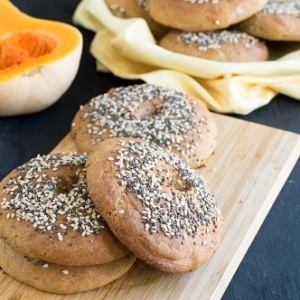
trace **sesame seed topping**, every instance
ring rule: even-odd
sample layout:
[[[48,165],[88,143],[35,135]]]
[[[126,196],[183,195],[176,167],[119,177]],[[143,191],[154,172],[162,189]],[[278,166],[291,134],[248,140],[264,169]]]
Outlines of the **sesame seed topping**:
[[[86,130],[94,145],[98,144],[106,138],[109,132],[109,137],[127,137],[140,138],[149,142],[153,142],[169,150],[178,150],[182,153],[187,153],[192,154],[196,149],[196,141],[187,142],[186,136],[190,135],[194,133],[201,138],[201,126],[207,125],[207,117],[201,116],[199,112],[194,108],[196,100],[192,100],[189,96],[179,91],[173,89],[161,87],[149,84],[143,84],[116,88],[113,92],[100,95],[92,99],[88,104],[88,112],[83,116],[89,120]],[[122,165],[122,159],[118,162]]]
[[[119,17],[126,18],[128,17],[128,14],[125,8],[120,5],[116,3],[114,3],[109,6],[112,11],[116,13]],[[143,9],[147,11],[148,11],[148,8],[149,0],[137,0],[137,5]]]
[[[200,226],[207,226],[211,223],[218,224],[217,205],[212,196],[207,190],[205,180],[201,177],[182,160],[176,155],[165,150],[153,143],[143,143],[130,140],[125,146],[122,141],[122,146],[118,153],[118,157],[123,159],[122,167],[118,167],[117,172],[120,176],[119,184],[124,186],[126,193],[134,193],[142,203],[143,207],[141,214],[141,221],[144,225],[144,229],[150,233],[155,234],[161,232],[165,235],[171,238],[180,238],[185,239],[189,236],[195,237],[198,233]]]
[[[210,49],[215,50],[220,50],[225,43],[230,44],[236,44],[241,43],[247,48],[255,46],[258,41],[258,39],[247,34],[243,32],[240,32],[235,30],[231,31],[227,30],[220,31],[210,32],[203,33],[205,32],[182,32],[177,38],[189,46],[196,45],[199,51],[206,51]]]
[[[57,236],[58,240],[62,241],[68,230],[79,230],[83,236],[87,235],[96,234],[104,227],[104,220],[96,211],[87,189],[85,164],[87,159],[86,155],[72,152],[59,155],[40,155],[21,166],[17,168],[18,174],[14,177],[8,179],[4,188],[3,193],[7,196],[2,198],[1,207],[5,210],[11,210],[8,214],[9,218],[17,218],[17,221],[25,220],[30,222],[38,233],[47,233],[51,237]],[[57,172],[52,169],[67,168],[73,168],[75,173],[72,177],[65,179],[63,173],[60,177]]]
[[[62,270],[62,272],[64,275],[68,275],[69,273],[69,271],[67,270]]]
[[[110,4],[110,9],[114,12],[119,16],[123,18],[126,18],[127,16],[126,10],[124,8],[117,4],[112,4],[111,6]]]
[[[219,0],[183,0],[184,2],[188,2],[192,4],[196,3],[199,4],[210,3],[214,4],[218,4],[219,2]]]
[[[268,1],[260,12],[262,14],[282,15],[290,15],[298,17],[300,17],[300,3],[296,1],[292,1],[286,0],[287,1],[279,0],[271,0],[273,1]]]
[[[149,2],[149,0],[137,0],[138,5],[143,8],[143,9],[148,10]]]

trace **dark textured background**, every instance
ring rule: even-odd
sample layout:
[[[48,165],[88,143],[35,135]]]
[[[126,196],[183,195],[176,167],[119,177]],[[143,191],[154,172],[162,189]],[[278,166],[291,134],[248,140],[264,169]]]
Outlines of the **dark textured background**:
[[[300,299],[300,163],[299,161],[291,174],[257,235],[229,285],[223,297],[224,300],[235,299],[268,299],[293,300]],[[57,103],[42,112],[25,116],[0,118],[0,179],[15,167],[25,162],[38,154],[47,154],[68,133],[72,119],[80,104],[86,103],[91,97],[106,91],[111,87],[132,84],[132,81],[126,81],[109,74],[97,73],[95,69],[95,62],[89,51],[89,46],[94,34],[82,28],[78,28],[84,36],[84,49],[78,74],[69,90],[65,93]],[[300,134],[300,102],[281,95],[279,95],[266,106],[246,116],[232,115],[234,117],[294,132]],[[42,18],[57,20],[72,24],[72,16],[80,0],[12,0],[20,9],[30,15]]]

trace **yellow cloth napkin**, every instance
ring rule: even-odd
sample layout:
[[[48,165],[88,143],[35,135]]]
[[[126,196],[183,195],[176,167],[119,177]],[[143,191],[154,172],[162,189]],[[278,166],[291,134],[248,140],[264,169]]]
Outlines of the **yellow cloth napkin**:
[[[73,17],[73,22],[96,33],[92,42],[90,50],[97,62],[98,71],[110,72],[119,77],[132,80],[140,79],[148,83],[157,84],[178,89],[193,95],[203,101],[211,110],[222,113],[230,113],[247,114],[260,107],[270,102],[273,97],[279,93],[289,96],[298,100],[300,99],[300,43],[274,43],[270,50],[270,60],[263,62],[239,63],[231,63],[212,61],[171,52],[158,46],[145,21],[139,18],[125,19],[115,17],[108,8],[104,0],[82,0],[75,11]]]

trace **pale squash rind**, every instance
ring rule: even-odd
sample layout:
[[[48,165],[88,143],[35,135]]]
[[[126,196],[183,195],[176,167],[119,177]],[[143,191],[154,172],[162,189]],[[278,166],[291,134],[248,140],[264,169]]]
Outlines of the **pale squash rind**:
[[[26,73],[20,75],[7,81],[0,83],[0,116],[12,116],[36,113],[49,107],[53,104],[67,91],[74,79],[78,71],[82,48],[83,47],[77,47],[73,52],[62,58],[44,66],[39,66]]]

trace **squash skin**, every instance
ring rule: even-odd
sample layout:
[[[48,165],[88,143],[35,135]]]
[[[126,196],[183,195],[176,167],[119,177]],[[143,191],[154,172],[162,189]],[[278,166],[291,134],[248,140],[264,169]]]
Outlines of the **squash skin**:
[[[13,116],[34,113],[38,112],[50,106],[54,103],[65,93],[72,83],[78,71],[82,52],[82,35],[78,29],[70,25],[61,22],[45,20],[31,17],[18,10],[9,0],[0,0],[0,116]],[[53,36],[56,41],[55,47],[50,53],[35,57],[31,57],[11,67],[1,69],[1,43],[10,35],[24,33],[28,32],[36,34],[45,33]],[[10,22],[13,18],[14,22]]]

